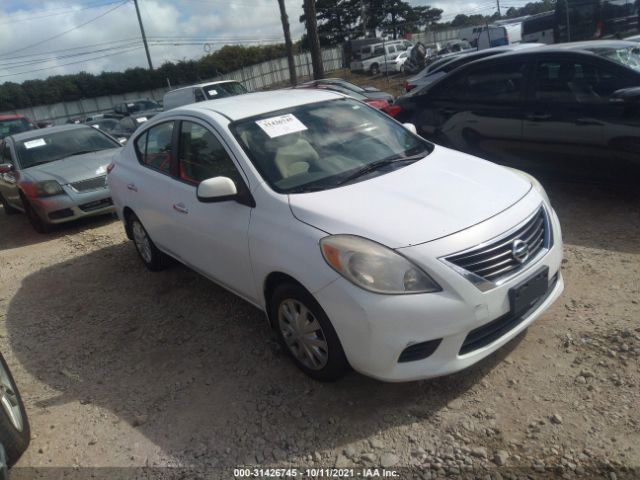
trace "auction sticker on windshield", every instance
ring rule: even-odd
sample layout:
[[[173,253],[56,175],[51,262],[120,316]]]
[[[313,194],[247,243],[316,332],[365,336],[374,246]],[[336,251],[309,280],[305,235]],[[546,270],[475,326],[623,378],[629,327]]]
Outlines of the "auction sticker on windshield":
[[[211,96],[215,96],[219,93],[215,90],[213,88],[212,90],[208,90],[208,94]]]
[[[283,115],[262,120],[256,121],[256,123],[270,138],[274,138],[285,135],[306,130],[308,129],[303,123],[292,114]]]
[[[25,149],[29,149],[44,146],[47,144],[43,138],[39,138],[41,139],[37,139],[24,142]]]

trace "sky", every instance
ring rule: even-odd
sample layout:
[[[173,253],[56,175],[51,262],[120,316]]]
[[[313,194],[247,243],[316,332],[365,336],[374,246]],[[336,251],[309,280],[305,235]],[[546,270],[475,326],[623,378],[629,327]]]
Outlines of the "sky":
[[[83,71],[98,73],[102,71],[121,71],[127,68],[147,65],[133,0],[0,0],[0,84],[8,81],[15,82]],[[154,66],[160,66],[163,62],[198,58],[226,44],[244,44],[249,45],[284,42],[277,0],[138,0]],[[430,2],[422,0],[409,0],[414,5],[430,5],[444,10],[443,19],[449,20],[459,13],[478,13],[489,14],[495,12],[495,0],[437,0]],[[295,41],[304,33],[304,26],[298,21],[302,11],[302,0],[286,0],[292,36]],[[501,0],[502,11],[511,6],[522,6],[526,0]]]

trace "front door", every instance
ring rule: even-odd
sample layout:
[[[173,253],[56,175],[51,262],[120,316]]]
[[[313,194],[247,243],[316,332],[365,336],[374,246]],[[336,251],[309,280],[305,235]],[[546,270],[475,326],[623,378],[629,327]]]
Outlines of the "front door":
[[[179,258],[191,267],[248,299],[255,301],[257,297],[249,259],[248,236],[251,208],[232,200],[213,203],[203,203],[198,200],[196,195],[197,185],[203,180],[220,176],[231,178],[236,184],[239,190],[244,187],[245,181],[219,136],[207,125],[194,121],[182,121],[180,126],[177,177],[171,190],[174,222],[178,230],[176,246]]]

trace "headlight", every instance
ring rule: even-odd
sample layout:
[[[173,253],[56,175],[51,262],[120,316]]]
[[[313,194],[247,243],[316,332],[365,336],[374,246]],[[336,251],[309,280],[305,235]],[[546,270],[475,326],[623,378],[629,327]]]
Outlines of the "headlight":
[[[53,180],[46,181],[40,182],[35,183],[36,191],[37,196],[42,197],[57,195],[57,194],[64,193],[62,187],[57,181]]]
[[[433,292],[441,290],[440,286],[418,267],[401,255],[390,249],[370,240],[361,237],[350,235],[333,235],[321,239],[320,246],[325,261],[335,270],[345,278],[356,285],[371,292],[385,294],[408,294]]]

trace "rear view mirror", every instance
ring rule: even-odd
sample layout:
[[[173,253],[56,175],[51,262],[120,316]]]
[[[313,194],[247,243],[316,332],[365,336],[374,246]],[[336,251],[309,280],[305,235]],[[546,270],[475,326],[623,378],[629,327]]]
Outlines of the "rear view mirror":
[[[0,164],[0,174],[4,174],[9,173],[13,170],[13,165],[11,164],[6,163],[4,164]]]
[[[633,87],[629,88],[621,89],[616,91],[611,95],[610,100],[613,103],[640,103],[640,87]]]
[[[199,201],[207,203],[218,202],[236,199],[238,192],[235,184],[229,177],[215,177],[203,181],[198,185],[197,192],[197,197]]]

